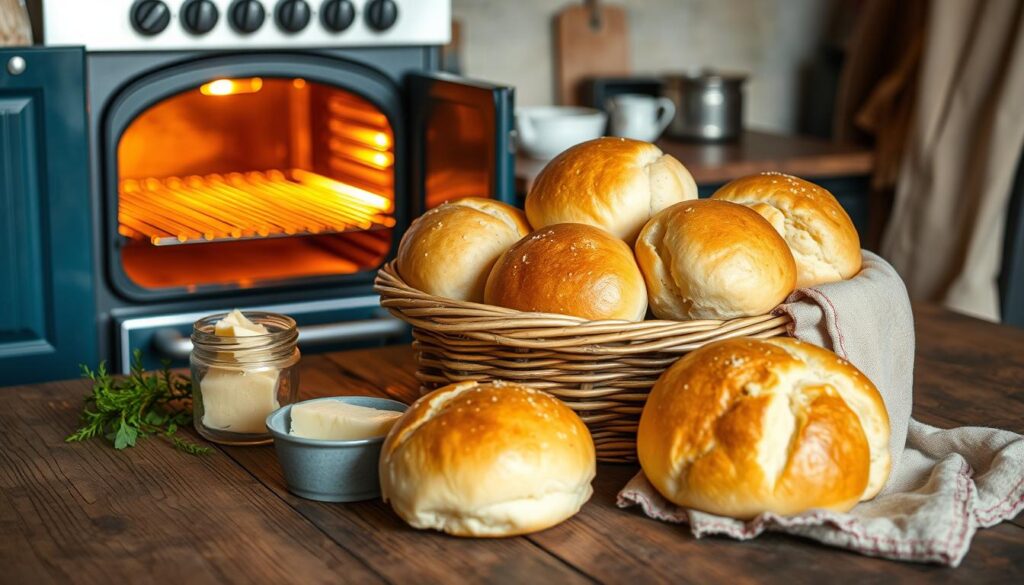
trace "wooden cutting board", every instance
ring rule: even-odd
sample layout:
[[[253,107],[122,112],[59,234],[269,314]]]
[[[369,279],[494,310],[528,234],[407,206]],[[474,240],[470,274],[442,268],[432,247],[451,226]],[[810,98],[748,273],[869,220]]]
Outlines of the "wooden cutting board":
[[[565,105],[580,105],[580,84],[586,77],[601,76],[621,76],[630,74],[628,29],[625,11],[622,7],[606,5],[595,1],[566,7],[555,15],[554,30],[555,70],[558,102]]]

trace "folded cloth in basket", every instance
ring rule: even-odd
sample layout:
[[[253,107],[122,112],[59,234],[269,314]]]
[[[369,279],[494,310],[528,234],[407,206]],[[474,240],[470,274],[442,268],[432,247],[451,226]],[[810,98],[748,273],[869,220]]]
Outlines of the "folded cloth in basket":
[[[815,509],[795,516],[782,516],[766,513],[746,522],[679,507],[663,498],[640,471],[619,493],[619,507],[638,505],[650,517],[669,522],[688,523],[693,535],[719,534],[747,540],[767,530],[788,533],[873,556],[957,566],[966,553],[976,530],[1015,516],[1024,506],[1024,437],[1015,433],[980,427],[966,427],[942,430],[911,420],[914,349],[913,317],[906,290],[894,268],[877,256],[865,250],[863,270],[853,279],[796,291],[777,311],[792,317],[791,336],[828,348],[855,365],[876,384],[887,406],[892,427],[892,473],[884,490],[873,500],[861,503],[845,514]]]

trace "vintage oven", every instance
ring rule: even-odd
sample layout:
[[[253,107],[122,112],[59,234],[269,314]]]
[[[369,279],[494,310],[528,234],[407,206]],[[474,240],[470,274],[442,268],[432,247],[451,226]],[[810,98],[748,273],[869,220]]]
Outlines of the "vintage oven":
[[[44,47],[0,50],[0,207],[6,209],[0,224],[0,384],[75,376],[78,364],[106,359],[115,371],[125,371],[132,351],[141,348],[149,365],[188,356],[190,324],[199,316],[236,307],[284,312],[298,319],[304,350],[386,342],[405,335],[401,324],[382,313],[371,285],[376,269],[392,255],[410,218],[446,200],[475,194],[508,200],[512,197],[511,89],[465,80],[438,72],[440,47],[450,39],[450,5],[444,0],[44,0]]]

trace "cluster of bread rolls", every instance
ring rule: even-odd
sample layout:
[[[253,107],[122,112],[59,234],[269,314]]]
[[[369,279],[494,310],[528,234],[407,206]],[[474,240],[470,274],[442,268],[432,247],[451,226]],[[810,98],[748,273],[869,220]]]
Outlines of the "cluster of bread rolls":
[[[653,214],[675,203],[696,198],[696,185],[685,167],[650,143],[617,138],[601,138],[570,149],[552,161],[539,176],[526,202],[527,214],[511,206],[490,200],[467,198],[444,204],[415,219],[398,247],[398,271],[410,286],[436,296],[508,307],[524,311],[567,314],[594,320],[608,319],[643,320],[647,311],[648,299],[644,279],[631,248],[632,240]]]
[[[435,208],[414,221],[399,244],[398,271],[410,286],[438,296],[535,312],[568,314],[591,320],[644,320],[649,309],[656,319],[727,319],[765,314],[781,303],[793,290],[848,278],[860,271],[861,257],[858,235],[848,215],[829,192],[807,181],[775,172],[740,178],[722,187],[708,200],[697,200],[696,183],[683,165],[650,143],[620,138],[601,138],[572,147],[551,161],[540,173],[526,199],[526,214],[506,204],[484,199],[465,198]]]
[[[546,166],[526,198],[526,213],[496,201],[470,198],[444,204],[415,220],[398,247],[398,271],[408,284],[433,295],[527,311],[567,314],[590,320],[643,320],[650,311],[657,319],[727,319],[768,313],[796,289],[851,278],[862,266],[859,240],[851,220],[832,195],[817,185],[780,173],[761,173],[723,185],[709,200],[698,200],[695,182],[684,166],[649,143],[605,137],[569,149]],[[648,479],[670,502],[714,513],[747,519],[763,512],[793,514],[812,508],[844,510],[879,493],[890,470],[888,415],[879,392],[860,371],[831,352],[790,339],[739,339],[714,342],[681,358],[661,376],[649,395],[639,423],[637,453]],[[393,428],[383,447],[379,470],[383,496],[410,525],[466,536],[506,536],[547,528],[575,514],[591,495],[596,458],[592,437],[579,417],[551,395],[515,383],[456,383],[423,396]]]

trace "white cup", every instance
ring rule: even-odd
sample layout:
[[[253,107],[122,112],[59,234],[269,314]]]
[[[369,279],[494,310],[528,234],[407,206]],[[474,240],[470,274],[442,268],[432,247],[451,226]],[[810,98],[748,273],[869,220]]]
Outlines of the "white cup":
[[[600,110],[591,108],[566,106],[519,107],[516,112],[516,124],[520,146],[532,158],[543,160],[551,159],[572,146],[601,136],[607,123],[607,115]]]
[[[641,94],[622,94],[611,97],[606,103],[606,110],[610,113],[611,125],[611,135],[650,142],[658,138],[672,120],[675,114],[675,107],[672,101],[665,97],[657,97]]]

